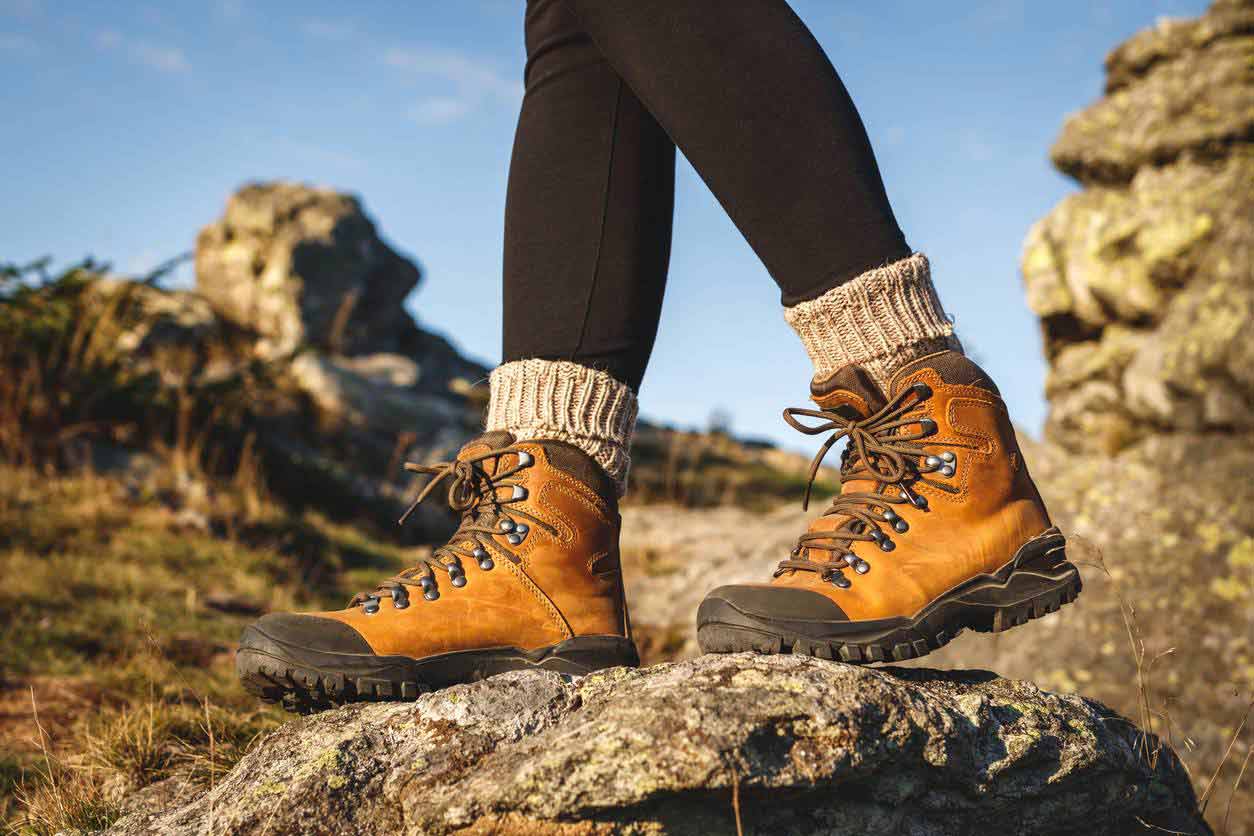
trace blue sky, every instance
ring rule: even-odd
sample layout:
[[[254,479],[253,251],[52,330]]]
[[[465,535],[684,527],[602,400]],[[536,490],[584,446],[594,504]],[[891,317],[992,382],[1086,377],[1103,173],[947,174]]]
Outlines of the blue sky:
[[[64,262],[90,254],[139,273],[192,246],[197,229],[218,215],[228,193],[246,180],[284,177],[358,192],[390,242],[422,263],[428,279],[408,304],[425,325],[452,334],[465,351],[491,364],[499,359],[501,228],[508,159],[521,93],[523,0],[441,2],[202,0],[155,3],[0,0],[0,183],[0,260],[24,261],[48,254]],[[1036,323],[1025,306],[1016,262],[1027,227],[1076,187],[1050,169],[1045,155],[1065,116],[1100,95],[1102,58],[1115,44],[1162,16],[1193,16],[1205,9],[1202,0],[979,0],[941,4],[924,0],[798,0],[793,5],[818,36],[855,98],[870,132],[894,207],[912,245],[929,254],[943,299],[971,353],[996,377],[1019,423],[1035,431],[1044,419],[1043,374]],[[644,415],[700,427],[715,408],[730,412],[735,430],[808,449],[778,418],[783,407],[804,402],[809,373],[806,357],[779,313],[778,291],[692,169],[681,160],[670,285],[653,362],[641,394]]]

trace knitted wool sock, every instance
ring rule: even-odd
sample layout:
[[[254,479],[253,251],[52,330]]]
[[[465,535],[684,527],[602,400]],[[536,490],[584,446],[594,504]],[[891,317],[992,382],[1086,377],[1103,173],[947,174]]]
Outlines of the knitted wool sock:
[[[571,362],[530,359],[504,363],[490,374],[490,397],[486,430],[508,430],[520,441],[531,439],[556,439],[578,446],[601,465],[616,484],[619,496],[624,495],[630,460],[628,451],[637,415],[637,397],[629,387],[604,372]]]
[[[931,280],[929,262],[923,254],[917,253],[909,257],[866,272],[816,298],[784,309],[785,319],[799,335],[814,365],[814,381],[821,381],[847,365],[855,364],[864,368],[887,394],[888,383],[895,371],[912,360],[946,349],[961,350],[961,345],[953,335],[953,325],[943,309]]]

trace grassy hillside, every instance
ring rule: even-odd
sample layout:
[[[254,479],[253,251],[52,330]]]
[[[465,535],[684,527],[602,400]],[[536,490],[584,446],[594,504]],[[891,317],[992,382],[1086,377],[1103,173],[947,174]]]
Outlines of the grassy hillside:
[[[251,514],[240,496],[195,483],[174,484],[169,471],[157,471],[142,491],[90,473],[68,476],[0,466],[0,570],[7,581],[0,590],[0,653],[6,661],[0,684],[0,808],[13,829],[34,834],[98,826],[116,816],[122,795],[180,772],[206,784],[231,766],[255,736],[284,719],[282,713],[262,707],[238,688],[233,671],[233,646],[244,623],[268,608],[341,607],[352,593],[407,563],[405,552],[310,512],[297,516],[270,507]]]

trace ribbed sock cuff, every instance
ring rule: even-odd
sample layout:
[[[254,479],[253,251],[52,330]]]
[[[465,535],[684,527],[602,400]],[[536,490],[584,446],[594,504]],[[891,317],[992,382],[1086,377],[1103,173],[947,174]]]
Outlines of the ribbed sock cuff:
[[[620,496],[624,495],[630,462],[629,447],[637,415],[637,398],[630,388],[606,373],[571,362],[531,359],[504,363],[490,374],[490,396],[486,430],[509,430],[518,440],[539,439],[556,439],[578,446],[601,465],[616,484]]]
[[[866,272],[816,298],[784,309],[785,319],[798,334],[814,365],[814,379],[821,380],[851,363],[863,367],[885,391],[894,372],[910,361],[947,348],[959,348],[951,321],[944,311],[931,280],[929,262],[923,254],[917,253],[909,257]]]

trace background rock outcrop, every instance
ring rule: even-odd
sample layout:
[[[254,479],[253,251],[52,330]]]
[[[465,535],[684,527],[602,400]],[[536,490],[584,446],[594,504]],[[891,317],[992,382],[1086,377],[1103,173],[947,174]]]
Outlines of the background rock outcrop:
[[[178,785],[156,785],[132,801],[134,811],[108,832],[115,834],[279,833],[498,834],[712,834],[737,832],[737,817],[745,833],[974,834],[1141,834],[1147,825],[1205,835],[1189,782],[1174,754],[1098,704],[982,673],[869,669],[799,657],[738,654],[637,670],[614,669],[571,683],[552,673],[514,673],[424,696],[414,704],[354,705],[290,723],[264,740],[213,790],[178,802]]]
[[[286,354],[307,343],[339,353],[395,349],[396,334],[411,324],[401,305],[420,280],[419,267],[384,243],[354,196],[292,183],[250,183],[229,197],[223,217],[201,230],[196,243],[197,290],[224,316],[262,336],[261,351]]]
[[[369,518],[381,523],[396,519],[411,485],[399,465],[402,459],[438,460],[447,458],[479,430],[487,368],[462,356],[445,338],[420,328],[403,305],[420,280],[419,267],[384,243],[356,197],[324,189],[280,181],[245,185],[228,199],[223,216],[200,232],[195,255],[196,285],[193,291],[174,291],[123,280],[98,281],[94,292],[129,306],[131,327],[118,338],[137,372],[152,372],[168,389],[203,392],[217,384],[245,386],[248,409],[237,421],[239,434],[250,436],[266,467],[268,484],[290,503],[320,505],[339,517]],[[450,523],[445,510],[433,507],[420,509],[411,536],[432,536]]]
[[[1087,188],[1065,200],[1028,233],[1022,264],[1030,307],[1041,317],[1050,369],[1046,387],[1051,406],[1047,430],[1050,439],[1071,449],[1111,453],[1159,431],[1254,431],[1254,342],[1247,333],[1254,312],[1254,96],[1254,2],[1221,0],[1196,21],[1166,21],[1115,49],[1107,60],[1107,95],[1068,120],[1051,154],[1056,165]]]

